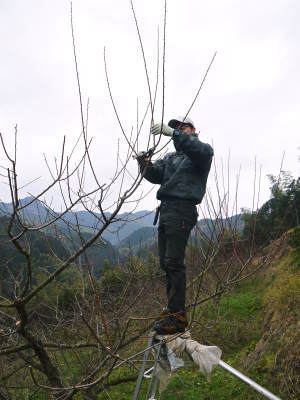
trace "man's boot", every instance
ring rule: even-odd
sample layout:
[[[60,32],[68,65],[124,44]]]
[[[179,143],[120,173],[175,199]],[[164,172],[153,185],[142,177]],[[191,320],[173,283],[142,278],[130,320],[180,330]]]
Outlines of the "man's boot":
[[[170,313],[172,312],[167,308],[169,307],[164,307],[161,312],[159,316],[157,318],[155,322],[155,323],[157,322],[161,322],[167,318],[168,317],[172,315],[174,315],[174,313]]]
[[[154,329],[158,334],[162,335],[166,335],[184,332],[188,324],[186,317],[184,313],[175,313],[177,314],[168,316],[162,320],[156,321],[155,320]]]

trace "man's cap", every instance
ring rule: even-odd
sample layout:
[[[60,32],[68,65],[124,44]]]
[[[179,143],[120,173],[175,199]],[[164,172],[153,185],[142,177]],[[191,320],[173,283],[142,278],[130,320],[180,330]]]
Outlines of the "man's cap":
[[[184,116],[179,116],[174,119],[172,119],[168,122],[168,126],[174,129],[176,129],[179,125],[183,123],[189,125],[193,128],[195,128],[194,122],[188,117],[185,118]]]

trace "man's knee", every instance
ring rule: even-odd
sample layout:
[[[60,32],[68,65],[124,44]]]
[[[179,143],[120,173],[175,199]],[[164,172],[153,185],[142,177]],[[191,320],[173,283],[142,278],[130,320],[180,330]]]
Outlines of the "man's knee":
[[[185,271],[184,259],[176,257],[166,257],[165,260],[165,265],[166,269],[170,272],[180,272]]]

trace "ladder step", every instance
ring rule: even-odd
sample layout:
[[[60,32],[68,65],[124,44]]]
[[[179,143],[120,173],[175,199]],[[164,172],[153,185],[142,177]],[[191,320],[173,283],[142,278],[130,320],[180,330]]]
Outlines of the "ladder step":
[[[161,350],[164,343],[160,339],[155,347],[154,342],[156,333],[153,332],[149,335],[146,349],[144,353],[143,361],[140,369],[134,393],[133,400],[138,400],[142,382],[144,378],[149,380],[146,397],[146,400],[156,400],[156,394],[158,386],[158,379],[155,375],[158,362],[161,354]],[[147,360],[148,362],[150,351],[152,348],[155,354],[154,361],[154,365],[149,369],[145,371]]]

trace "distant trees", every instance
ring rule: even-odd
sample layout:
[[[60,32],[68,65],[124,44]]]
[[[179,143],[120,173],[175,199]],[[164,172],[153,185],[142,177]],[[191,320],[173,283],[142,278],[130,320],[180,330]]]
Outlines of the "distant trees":
[[[250,243],[252,240],[254,245],[259,246],[265,245],[281,236],[287,230],[300,224],[300,177],[294,179],[288,171],[282,171],[279,177],[272,175],[268,175],[271,185],[270,189],[271,193],[271,198],[258,210],[251,213],[244,210],[243,216],[245,225],[243,231],[243,235]]]

